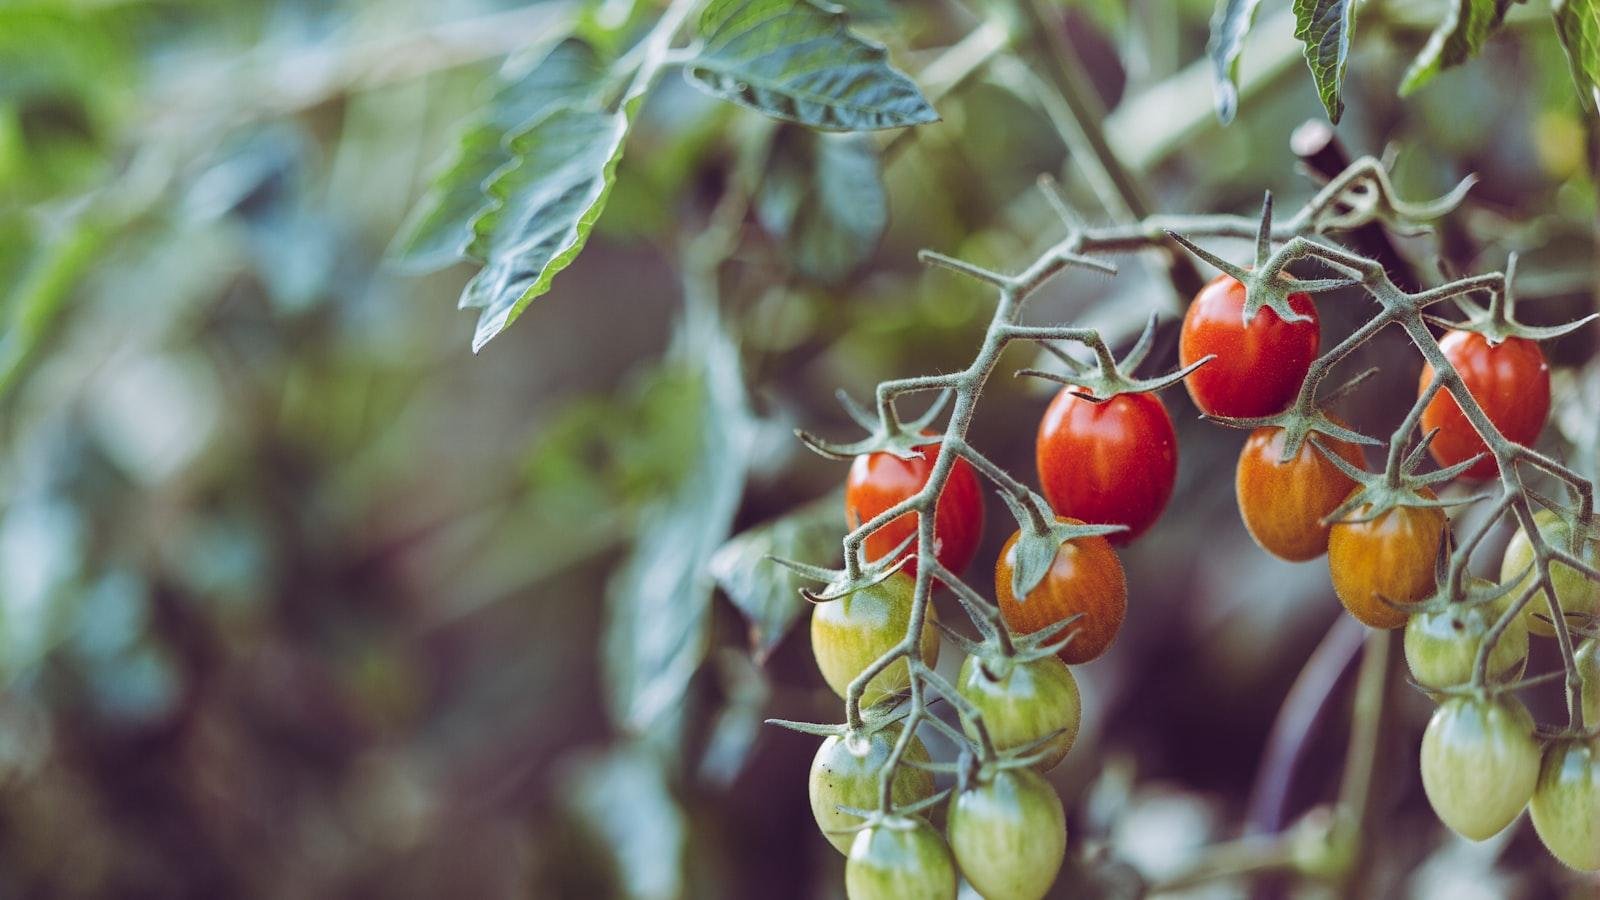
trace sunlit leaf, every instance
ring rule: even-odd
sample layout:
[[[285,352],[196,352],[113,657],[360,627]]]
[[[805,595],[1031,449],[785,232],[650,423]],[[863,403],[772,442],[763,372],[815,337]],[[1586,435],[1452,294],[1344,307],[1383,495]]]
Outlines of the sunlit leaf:
[[[1246,35],[1252,23],[1259,0],[1219,0],[1212,18],[1208,52],[1214,70],[1215,98],[1218,118],[1225,124],[1231,122],[1236,114],[1238,101],[1237,74],[1238,64]]]
[[[1304,42],[1304,54],[1319,95],[1332,122],[1337,123],[1343,112],[1342,83],[1347,63],[1356,10],[1356,0],[1294,0],[1293,9],[1296,19],[1295,37]]]
[[[829,284],[843,279],[871,257],[888,223],[888,209],[876,146],[869,136],[859,134],[839,135],[788,127],[779,135],[756,199],[756,212],[763,226],[783,242],[788,259],[802,275]]]
[[[569,39],[558,44],[534,64],[510,67],[498,77],[492,97],[463,129],[449,164],[438,174],[395,240],[392,256],[409,269],[424,271],[444,267],[464,257],[473,239],[472,221],[491,204],[485,188],[491,175],[514,159],[508,138],[533,126],[563,106],[585,107],[596,97],[606,70],[594,50],[584,41]]]
[[[910,126],[936,121],[938,116],[912,80],[889,65],[885,48],[848,31],[846,13],[836,8],[826,9],[810,0],[713,0],[701,16],[699,27],[705,45],[684,70],[688,81],[718,96],[778,118],[826,130],[854,131]]]
[[[797,591],[806,584],[795,572],[770,560],[769,556],[828,565],[839,556],[844,523],[841,497],[832,494],[788,513],[782,517],[739,534],[717,550],[710,560],[710,570],[718,585],[749,622],[752,648],[758,660],[766,658],[807,606]]]
[[[613,112],[562,108],[509,140],[514,161],[498,171],[488,184],[491,205],[473,220],[474,237],[467,254],[485,261],[484,267],[467,285],[461,297],[461,308],[479,308],[480,314],[472,344],[475,352],[510,325],[535,298],[548,291],[554,277],[573,261],[586,243],[613,183],[631,120],[627,109]]]
[[[568,760],[552,782],[560,786],[561,803],[589,835],[602,845],[614,867],[621,896],[635,900],[671,900],[684,895],[683,865],[689,837],[688,821],[668,787],[663,762],[636,745]]]
[[[1488,38],[1501,24],[1513,0],[1453,0],[1447,17],[1435,30],[1408,70],[1399,88],[1401,96],[1408,95],[1425,84],[1443,69],[1458,65],[1480,52]]]
[[[1592,111],[1600,109],[1600,0],[1554,0],[1552,6],[1557,32],[1567,56],[1581,96],[1586,107]]]
[[[690,679],[704,659],[708,644],[712,582],[707,561],[728,535],[742,493],[755,429],[748,413],[736,349],[719,322],[692,319],[681,334],[673,358],[696,375],[689,387],[699,392],[697,423],[698,445],[688,456],[692,464],[668,497],[645,511],[640,520],[636,547],[608,586],[604,658],[609,704],[615,722],[634,733],[645,733],[679,707]]]

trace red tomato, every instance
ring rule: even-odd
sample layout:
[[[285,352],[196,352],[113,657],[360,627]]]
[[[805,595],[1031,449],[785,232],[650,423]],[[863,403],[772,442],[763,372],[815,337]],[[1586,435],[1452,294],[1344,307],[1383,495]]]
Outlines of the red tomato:
[[[1224,273],[1206,285],[1189,305],[1181,331],[1179,347],[1180,364],[1186,366],[1212,353],[1216,357],[1185,378],[1188,391],[1198,407],[1205,413],[1235,418],[1261,417],[1281,412],[1295,399],[1319,348],[1320,328],[1316,307],[1308,293],[1289,294],[1290,309],[1309,317],[1309,321],[1286,322],[1270,307],[1261,308],[1247,326],[1243,318],[1247,292],[1244,284]]]
[[[1036,461],[1041,487],[1056,513],[1090,523],[1127,525],[1128,531],[1107,535],[1114,544],[1124,545],[1146,531],[1161,514],[1170,497],[1176,477],[1178,459],[1177,442],[1172,420],[1161,400],[1153,394],[1120,394],[1103,403],[1095,403],[1072,394],[1070,387],[1059,392],[1041,419],[1036,442]]]
[[[1468,390],[1492,422],[1508,440],[1528,446],[1538,437],[1548,413],[1551,400],[1549,369],[1538,343],[1514,336],[1493,347],[1481,333],[1452,330],[1439,341],[1442,351],[1464,380]],[[1424,432],[1439,428],[1429,450],[1440,467],[1451,466],[1488,449],[1449,393],[1441,390],[1430,402],[1420,419]],[[1486,456],[1463,473],[1470,478],[1491,478],[1497,473],[1497,462]],[[1426,389],[1434,374],[1431,364],[1424,366],[1419,383],[1419,394]]]
[[[848,524],[852,529],[919,491],[926,484],[940,443],[935,442],[919,447],[925,455],[919,459],[902,460],[884,451],[856,457],[848,474],[845,499]],[[971,563],[979,543],[983,522],[983,500],[975,471],[966,460],[957,458],[935,507],[935,554],[940,564],[958,574]],[[886,555],[917,531],[917,514],[908,512],[868,535],[864,544],[868,559],[876,560]],[[914,559],[904,567],[907,574],[917,571]],[[914,541],[903,555],[915,555],[917,545]]]
[[[1117,554],[1104,537],[1085,537],[1065,542],[1060,546],[1044,579],[1020,601],[1013,592],[1016,545],[1021,535],[1020,530],[1007,540],[996,563],[995,578],[996,600],[1006,624],[1017,633],[1029,634],[1054,626],[1071,616],[1081,614],[1074,627],[1079,634],[1057,653],[1069,666],[1088,662],[1102,655],[1115,639],[1126,616],[1127,594],[1125,574]],[[1070,525],[1083,523],[1064,518]]]

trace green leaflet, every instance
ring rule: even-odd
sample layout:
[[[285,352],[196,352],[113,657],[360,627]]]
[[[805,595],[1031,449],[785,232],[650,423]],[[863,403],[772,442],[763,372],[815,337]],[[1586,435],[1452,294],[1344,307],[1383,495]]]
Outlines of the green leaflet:
[[[1304,53],[1319,95],[1332,122],[1337,123],[1342,116],[1343,106],[1341,91],[1355,19],[1355,0],[1294,0],[1293,9],[1296,19],[1296,37],[1304,42]]]
[[[845,12],[825,9],[807,0],[713,0],[702,14],[699,27],[705,47],[685,68],[685,77],[693,84],[717,96],[778,118],[825,130],[854,131],[910,126],[936,121],[938,116],[912,80],[889,65],[885,48],[849,32]]]
[[[1552,9],[1557,32],[1566,53],[1584,106],[1592,112],[1600,108],[1600,0],[1553,0]]]
[[[1260,0],[1219,0],[1211,21],[1211,29],[1208,44],[1208,54],[1213,66],[1217,115],[1224,124],[1231,122],[1236,113],[1238,104],[1237,69],[1245,37],[1252,23]]]
[[[1407,72],[1399,88],[1401,96],[1408,95],[1425,84],[1443,69],[1458,65],[1480,52],[1489,37],[1501,24],[1513,0],[1454,0],[1447,18],[1435,30]]]

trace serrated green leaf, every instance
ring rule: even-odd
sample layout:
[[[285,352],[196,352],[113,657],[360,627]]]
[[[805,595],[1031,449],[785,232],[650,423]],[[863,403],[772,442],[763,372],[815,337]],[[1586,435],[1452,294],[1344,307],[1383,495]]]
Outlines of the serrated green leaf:
[[[692,464],[667,497],[640,518],[637,545],[607,586],[604,667],[611,716],[621,727],[642,734],[669,719],[679,707],[690,679],[703,661],[709,645],[710,605],[713,582],[706,566],[712,554],[726,540],[743,490],[754,432],[740,375],[738,352],[719,321],[694,321],[686,326],[674,351],[674,360],[693,376],[686,387],[699,393],[690,407],[700,413],[694,425],[698,444],[687,456]]]
[[[1513,0],[1452,0],[1448,17],[1436,28],[1402,80],[1399,91],[1402,96],[1408,95],[1426,83],[1442,70],[1462,63],[1481,51],[1488,38],[1501,24]]]
[[[1600,108],[1600,0],[1554,0],[1552,8],[1557,32],[1568,58],[1584,106],[1592,112]]]
[[[1354,27],[1356,0],[1293,0],[1293,10],[1296,20],[1295,36],[1304,43],[1304,54],[1318,92],[1331,122],[1338,123],[1343,111],[1342,82],[1348,60],[1350,42]]]
[[[844,526],[842,498],[836,494],[813,501],[777,519],[740,533],[719,548],[710,560],[709,570],[721,589],[749,621],[752,649],[758,661],[765,659],[808,605],[797,592],[808,583],[791,569],[770,561],[772,557],[826,564],[839,557]]]
[[[1252,23],[1259,0],[1218,0],[1211,22],[1208,54],[1213,66],[1216,110],[1219,120],[1225,124],[1231,122],[1236,114],[1238,101],[1237,71],[1245,37]]]
[[[491,204],[486,189],[490,177],[514,158],[507,141],[514,134],[525,131],[562,106],[585,107],[596,99],[607,73],[596,52],[584,40],[565,39],[533,64],[508,64],[487,104],[463,128],[451,161],[436,177],[397,236],[391,255],[410,271],[432,271],[463,259],[473,238],[472,221]]]
[[[885,47],[849,32],[843,10],[826,9],[808,0],[713,0],[701,16],[699,30],[705,42],[699,54],[685,68],[685,77],[693,84],[717,96],[778,118],[825,130],[854,131],[910,126],[936,121],[938,116],[912,80],[888,64]]]
[[[475,352],[510,325],[536,297],[548,291],[552,281],[582,250],[610,191],[631,123],[631,105],[617,112],[569,108],[558,109],[532,127],[511,137],[508,145],[514,159],[492,177],[486,189],[492,203],[472,221],[474,238],[466,251],[486,264],[466,286],[459,305],[481,310],[472,345]]]
[[[888,209],[876,144],[864,134],[826,134],[799,128],[786,128],[778,135],[755,201],[757,217],[765,229],[783,242],[790,261],[802,276],[825,283],[837,283],[871,257],[888,223]]]

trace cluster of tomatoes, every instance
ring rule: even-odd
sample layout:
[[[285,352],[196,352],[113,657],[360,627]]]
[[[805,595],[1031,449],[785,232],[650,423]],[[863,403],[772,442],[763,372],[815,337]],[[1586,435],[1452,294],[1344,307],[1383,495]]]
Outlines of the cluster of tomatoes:
[[[849,811],[877,808],[882,768],[902,733],[894,723],[828,737],[813,762],[809,791],[817,823],[847,859],[847,889],[853,900],[955,896],[957,872],[989,900],[1043,897],[1062,863],[1067,835],[1061,801],[1039,774],[1064,758],[1077,734],[1081,703],[1070,665],[1104,654],[1122,625],[1128,597],[1123,570],[1113,546],[1136,539],[1159,518],[1171,495],[1177,471],[1177,444],[1171,416],[1154,393],[1132,392],[1092,398],[1071,385],[1057,394],[1041,420],[1035,448],[1039,483],[1060,521],[1123,526],[1122,531],[1064,541],[1039,584],[1019,599],[1012,587],[1019,530],[1006,542],[995,568],[995,594],[1005,626],[1017,636],[1056,631],[1070,621],[1074,636],[1054,653],[975,653],[963,662],[956,687],[967,709],[977,710],[993,747],[1024,762],[984,766],[949,799],[944,836],[915,813],[865,819]],[[1334,523],[1328,517],[1356,500],[1365,463],[1360,446],[1321,433],[1284,461],[1284,429],[1268,424],[1250,433],[1236,467],[1237,498],[1244,524],[1262,548],[1289,561],[1307,561],[1327,553],[1334,590],[1349,613],[1372,628],[1405,628],[1406,655],[1416,681],[1443,699],[1423,738],[1422,769],[1427,794],[1444,823],[1469,838],[1486,839],[1530,807],[1537,832],[1555,856],[1574,868],[1600,869],[1600,741],[1565,737],[1542,749],[1527,711],[1508,692],[1468,689],[1478,649],[1527,577],[1533,548],[1520,533],[1505,554],[1501,589],[1479,579],[1465,587],[1466,600],[1439,600],[1435,562],[1447,539],[1448,519],[1425,486],[1405,502],[1355,506]],[[1246,286],[1224,274],[1197,294],[1183,324],[1178,355],[1184,366],[1212,357],[1184,379],[1201,412],[1224,419],[1261,419],[1283,413],[1299,396],[1321,341],[1316,308],[1308,294],[1290,294],[1288,318],[1265,306],[1246,322]],[[853,679],[905,639],[913,606],[916,517],[909,512],[865,537],[865,555],[913,554],[899,573],[814,608],[811,631],[814,655],[828,684],[843,697]],[[1509,440],[1526,444],[1536,439],[1550,407],[1549,373],[1537,343],[1516,336],[1493,344],[1475,331],[1451,331],[1440,345],[1481,409]],[[880,452],[856,457],[846,485],[847,519],[856,527],[922,490],[932,470],[936,441],[911,460]],[[983,527],[983,498],[973,466],[958,457],[935,505],[935,559],[957,574],[972,563]],[[1436,432],[1428,449],[1442,468],[1463,463],[1488,449],[1449,394],[1440,390],[1422,413],[1423,430]],[[1490,677],[1502,681],[1521,677],[1530,634],[1551,634],[1542,595],[1501,635],[1490,656]],[[890,786],[894,808],[915,807],[935,792],[925,747],[912,735]],[[1600,586],[1557,563],[1556,591],[1574,627],[1585,627],[1600,610]],[[1591,637],[1578,654],[1590,676],[1583,695],[1589,727],[1600,724],[1600,653]],[[900,659],[867,684],[863,705],[888,700],[909,685],[909,666]],[[921,658],[931,666],[940,648],[930,609],[921,638]],[[1567,541],[1567,523],[1548,511],[1538,519],[1547,542]],[[1496,461],[1486,455],[1460,477],[1493,477]],[[1600,559],[1600,543],[1581,541],[1583,552]],[[1419,391],[1428,391],[1434,374],[1424,370]]]

